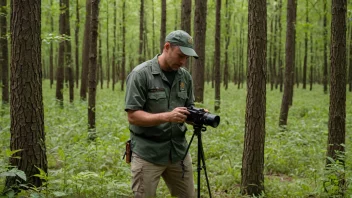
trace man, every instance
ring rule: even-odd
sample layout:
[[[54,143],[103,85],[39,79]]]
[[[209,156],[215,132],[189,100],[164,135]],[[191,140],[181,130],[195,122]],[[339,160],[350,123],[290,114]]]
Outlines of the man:
[[[194,105],[193,85],[191,75],[182,67],[190,56],[197,58],[199,57],[193,49],[193,39],[187,32],[180,30],[176,30],[167,35],[162,54],[156,56],[152,59],[137,66],[129,75],[126,82],[127,86],[125,100],[126,105],[125,109],[128,115],[128,120],[130,124],[132,156],[131,168],[132,176],[132,189],[135,197],[156,197],[157,184],[162,176],[170,191],[172,196],[189,198],[194,196],[194,190],[192,164],[191,158],[188,153],[183,161],[188,144],[186,140],[185,135],[187,129],[184,123],[189,113],[186,107]]]

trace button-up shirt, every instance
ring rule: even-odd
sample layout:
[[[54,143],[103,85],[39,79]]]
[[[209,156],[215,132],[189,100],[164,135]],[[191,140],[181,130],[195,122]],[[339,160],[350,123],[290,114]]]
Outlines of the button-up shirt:
[[[158,62],[157,56],[137,66],[128,76],[126,82],[125,110],[142,110],[151,113],[171,112],[175,107],[188,107],[194,105],[193,85],[191,76],[187,70],[181,68],[176,72],[174,80],[171,87]],[[130,124],[129,128],[131,133],[132,151],[139,155],[143,159],[152,163],[164,165],[170,162],[174,163],[180,161],[184,156],[188,145],[185,136],[187,129],[184,123],[175,123],[167,122],[156,126],[146,127]]]

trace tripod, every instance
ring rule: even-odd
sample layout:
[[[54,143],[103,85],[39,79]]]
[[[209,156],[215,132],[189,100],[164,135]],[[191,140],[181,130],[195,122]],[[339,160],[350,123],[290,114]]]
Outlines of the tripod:
[[[197,197],[200,198],[200,172],[203,168],[205,174],[209,196],[210,198],[212,197],[211,194],[209,182],[206,170],[205,160],[204,157],[204,153],[201,135],[202,133],[202,131],[206,131],[206,127],[203,126],[203,125],[193,124],[194,132],[187,148],[184,156],[183,159],[184,160],[188,152],[192,142],[195,135],[198,137],[198,148],[197,153],[198,151],[197,158],[197,171],[198,175],[197,180]],[[202,165],[201,167],[201,163],[202,161]]]

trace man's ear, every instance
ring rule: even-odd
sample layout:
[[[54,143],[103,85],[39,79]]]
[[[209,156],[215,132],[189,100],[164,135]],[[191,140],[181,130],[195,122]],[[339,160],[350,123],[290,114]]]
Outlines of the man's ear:
[[[164,47],[167,51],[171,46],[169,42],[168,42],[167,41],[164,45]]]

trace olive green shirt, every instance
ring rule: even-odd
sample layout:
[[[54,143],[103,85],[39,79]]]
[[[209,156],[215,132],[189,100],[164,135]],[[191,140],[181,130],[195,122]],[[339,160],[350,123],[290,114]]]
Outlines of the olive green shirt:
[[[128,75],[126,82],[125,110],[142,110],[151,113],[171,112],[175,107],[188,107],[194,105],[193,85],[191,76],[187,70],[181,68],[176,72],[174,80],[171,86],[161,69],[156,55],[154,58],[139,65]],[[139,155],[143,159],[152,163],[163,165],[167,164],[171,160],[172,164],[179,161],[184,157],[188,145],[185,136],[187,128],[185,124],[167,122],[156,126],[148,127],[144,127],[130,124],[129,128],[131,133],[132,151]]]

